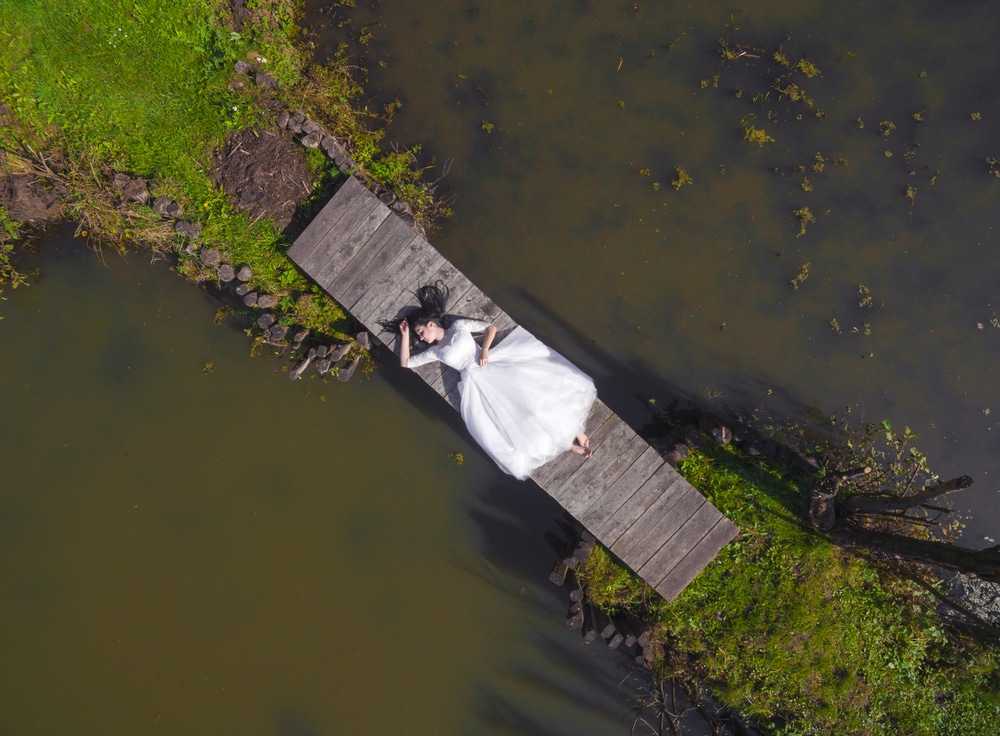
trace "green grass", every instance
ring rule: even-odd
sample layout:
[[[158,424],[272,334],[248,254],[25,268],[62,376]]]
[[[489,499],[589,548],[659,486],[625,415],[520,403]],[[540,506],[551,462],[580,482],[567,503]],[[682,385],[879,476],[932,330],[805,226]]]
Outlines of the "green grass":
[[[182,243],[146,208],[123,216],[107,182],[114,169],[153,179],[152,194],[178,200],[188,220],[201,222],[204,243],[220,250],[231,263],[249,265],[254,271],[253,289],[281,295],[285,323],[296,321],[314,330],[340,336],[351,326],[342,310],[298,271],[284,254],[289,244],[267,218],[256,222],[236,210],[210,180],[211,155],[230,131],[272,124],[272,114],[261,106],[260,92],[249,79],[247,90],[230,89],[235,60],[248,59],[283,85],[274,95],[288,108],[301,107],[341,139],[353,141],[355,159],[368,174],[410,202],[417,217],[426,222],[448,212],[424,189],[416,159],[405,152],[380,151],[380,118],[351,104],[363,91],[344,59],[324,67],[311,65],[298,45],[294,0],[258,0],[249,4],[254,14],[239,34],[225,29],[223,4],[194,0],[164,3],[153,0],[0,0],[0,98],[14,117],[14,124],[0,127],[0,145],[29,161],[35,151],[62,151],[65,165],[59,172],[70,192],[69,213],[104,243],[128,248],[135,241],[161,248],[178,249]],[[304,207],[315,209],[327,199],[341,174],[319,151],[306,151],[306,159],[319,178],[319,186]],[[195,281],[215,278],[194,259],[181,255],[179,270]],[[2,263],[9,282],[12,271],[5,249]]]
[[[776,469],[727,447],[692,454],[682,465],[683,474],[743,530],[672,604],[650,595],[644,584],[600,550],[580,572],[595,603],[611,610],[642,610],[644,597],[646,618],[655,622],[668,653],[656,664],[659,675],[702,679],[725,702],[781,734],[993,734],[1000,715],[1000,658],[988,644],[948,630],[935,615],[935,600],[929,593],[871,562],[838,549],[801,525],[808,480],[784,477]]]

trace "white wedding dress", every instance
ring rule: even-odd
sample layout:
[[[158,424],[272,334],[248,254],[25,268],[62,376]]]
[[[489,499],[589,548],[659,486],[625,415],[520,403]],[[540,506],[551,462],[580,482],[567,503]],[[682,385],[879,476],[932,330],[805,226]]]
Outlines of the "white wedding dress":
[[[585,421],[596,396],[596,389],[591,379],[561,355],[545,345],[521,327],[517,327],[500,343],[490,348],[488,365],[481,367],[478,362],[481,350],[471,333],[484,331],[490,323],[471,319],[458,319],[445,332],[444,338],[427,349],[410,357],[406,367],[413,368],[438,360],[460,372],[461,415],[471,435],[505,472],[521,479],[527,478],[532,471],[569,449],[576,435],[584,430]]]

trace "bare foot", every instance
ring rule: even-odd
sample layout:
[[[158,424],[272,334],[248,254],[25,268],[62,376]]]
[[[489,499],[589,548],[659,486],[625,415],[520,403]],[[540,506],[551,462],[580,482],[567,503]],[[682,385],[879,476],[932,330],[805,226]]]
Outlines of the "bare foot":
[[[590,438],[585,434],[580,432],[574,440],[571,447],[572,451],[583,456],[585,459],[591,457],[593,453],[590,447]]]

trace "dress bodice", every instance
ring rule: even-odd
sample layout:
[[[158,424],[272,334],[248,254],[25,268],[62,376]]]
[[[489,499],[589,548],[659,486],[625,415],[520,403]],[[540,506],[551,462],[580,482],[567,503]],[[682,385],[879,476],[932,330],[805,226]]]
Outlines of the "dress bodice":
[[[461,372],[476,364],[480,349],[474,338],[472,333],[485,331],[489,323],[474,319],[460,318],[449,327],[440,341],[421,352],[410,356],[407,367],[413,368],[435,361],[439,361]]]

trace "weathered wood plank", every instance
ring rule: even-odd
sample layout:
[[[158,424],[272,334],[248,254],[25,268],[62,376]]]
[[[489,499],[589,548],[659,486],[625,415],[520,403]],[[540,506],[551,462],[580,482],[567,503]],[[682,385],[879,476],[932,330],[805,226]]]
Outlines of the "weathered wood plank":
[[[339,258],[339,252],[341,245],[349,241],[356,230],[366,222],[378,206],[383,206],[377,198],[361,196],[357,199],[352,207],[343,214],[336,224],[308,255],[300,263],[302,268],[311,274],[316,274],[329,262]]]
[[[379,315],[372,321],[372,316],[376,314],[382,302],[388,298],[389,294],[406,288],[399,282],[415,263],[422,258],[429,258],[433,249],[422,237],[416,237],[388,264],[380,276],[372,282],[351,308],[352,315],[368,328],[371,322],[383,318]]]
[[[682,479],[678,478],[622,535],[612,547],[614,552],[636,569],[656,553],[662,545],[706,500]]]
[[[338,276],[351,265],[356,258],[364,258],[364,254],[376,233],[391,211],[378,200],[369,214],[360,222],[354,231],[338,239],[336,250],[331,249],[333,256],[324,264],[313,272],[313,279],[330,294],[340,294],[335,282]]]
[[[661,460],[655,471],[604,523],[590,530],[609,548],[631,527],[654,502],[678,480],[679,474]]]
[[[623,420],[613,424],[606,424],[601,435],[590,437],[592,456],[571,474],[549,488],[549,494],[565,507],[567,499],[576,495],[577,489],[604,477],[604,472],[614,461],[623,447],[635,433]]]
[[[353,307],[390,266],[397,257],[414,241],[422,238],[397,217],[390,217],[375,236],[380,237],[382,231],[386,229],[384,246],[377,250],[373,247],[368,264],[359,258],[354,259],[351,267],[343,272],[335,285],[338,289],[338,301],[353,314]],[[348,284],[347,279],[352,276],[353,280]],[[358,272],[354,273],[356,267]]]
[[[708,532],[718,520],[719,512],[702,497],[700,506],[675,533],[671,535],[651,557],[643,564],[636,563],[633,568],[643,579],[661,581]]]
[[[571,452],[567,447],[567,452],[539,468],[530,476],[539,486],[547,491],[555,478],[572,473],[577,467],[585,461],[583,457]],[[612,415],[611,410],[598,398],[594,403],[585,425],[585,432],[589,435],[594,435],[598,430]]]
[[[303,262],[356,201],[366,194],[370,194],[369,190],[355,177],[349,177],[334,196],[299,236],[286,253],[293,261],[301,266]]]
[[[664,462],[661,456],[654,448],[647,446],[640,455],[610,487],[590,502],[577,518],[609,548],[613,539],[609,540],[602,534],[607,522],[615,515],[622,505],[644,485]]]
[[[629,469],[642,454],[648,446],[646,442],[632,432],[630,437],[618,451],[601,466],[584,465],[581,473],[576,474],[569,485],[574,491],[568,494],[561,489],[559,494],[562,504],[570,514],[579,519],[594,500],[602,495],[619,480],[622,475]]]
[[[408,229],[397,217],[393,217],[391,211],[383,205],[372,212],[372,220],[378,217],[382,218],[373,232],[369,233],[363,245],[345,244],[341,250],[341,266],[336,271],[324,273],[324,280],[315,279],[330,293],[340,296],[339,302],[343,305],[346,290],[392,242],[397,242],[399,249],[414,236],[413,231]],[[355,233],[355,238],[360,240],[360,235],[366,231],[360,228]]]
[[[671,601],[705,568],[722,548],[738,534],[739,528],[725,517],[720,517],[716,524],[661,581],[652,585],[666,600]]]
[[[516,322],[508,315],[504,312],[500,312],[497,316],[493,318],[492,322],[497,329],[497,341],[501,340],[508,335],[514,328],[518,326]]]

